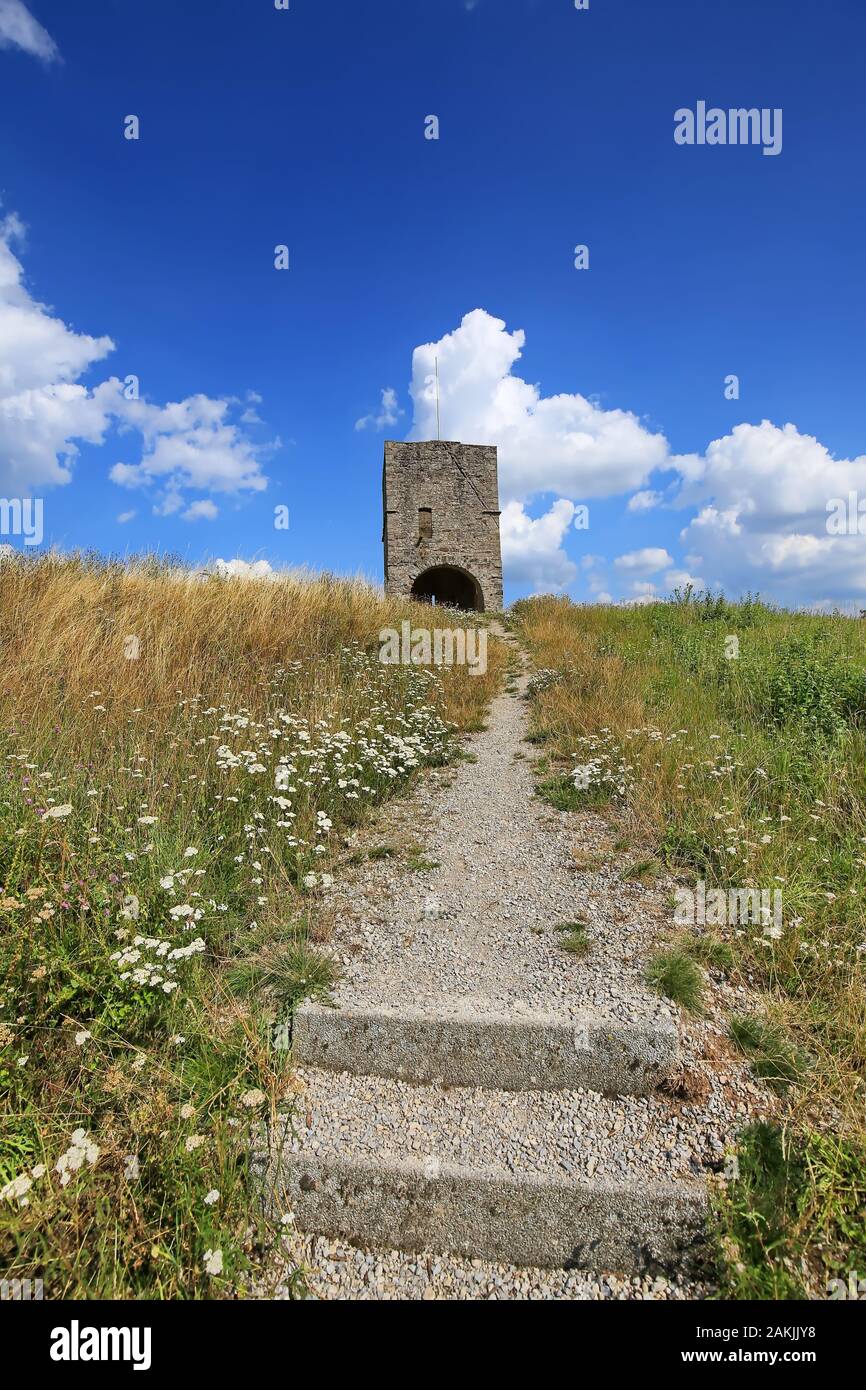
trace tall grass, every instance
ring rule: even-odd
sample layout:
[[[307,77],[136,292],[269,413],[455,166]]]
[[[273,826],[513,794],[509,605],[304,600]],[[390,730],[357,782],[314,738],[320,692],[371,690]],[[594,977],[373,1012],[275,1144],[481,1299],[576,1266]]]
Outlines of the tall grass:
[[[512,619],[529,643],[538,666],[551,673],[533,699],[534,732],[561,778],[592,756],[616,792],[607,800],[628,834],[656,848],[689,886],[702,879],[709,888],[782,890],[782,936],[757,925],[722,928],[735,973],[765,994],[772,1037],[785,1037],[784,1055],[798,1060],[787,1076],[785,1130],[772,1164],[766,1163],[767,1143],[744,1143],[740,1180],[730,1183],[720,1202],[720,1252],[729,1288],[749,1297],[781,1289],[825,1296],[827,1280],[852,1267],[866,1272],[866,980],[866,634],[859,620],[776,611],[754,599],[738,604],[685,592],[670,602],[629,609],[578,605],[548,597],[516,604]],[[777,1155],[783,1155],[794,1197],[780,1228],[762,1221],[757,1174],[771,1172],[775,1192],[780,1182]],[[844,1161],[815,1163],[815,1153],[828,1154],[829,1135]]]
[[[364,583],[297,575],[270,581],[228,580],[185,573],[152,559],[127,565],[80,557],[0,564],[0,1094],[0,1275],[43,1280],[45,1297],[217,1297],[234,1292],[280,1233],[259,1215],[246,1175],[251,1131],[291,1093],[290,1011],[304,995],[325,996],[334,971],[327,953],[329,878],[343,833],[375,804],[405,788],[419,768],[451,756],[453,732],[478,722],[502,671],[501,646],[490,643],[486,676],[380,665],[378,630],[430,611],[388,601]]]

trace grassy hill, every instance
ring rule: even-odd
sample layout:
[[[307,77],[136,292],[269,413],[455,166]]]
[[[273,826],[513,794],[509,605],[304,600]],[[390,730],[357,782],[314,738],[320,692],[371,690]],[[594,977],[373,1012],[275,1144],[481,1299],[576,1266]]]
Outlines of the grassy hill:
[[[258,1210],[246,1173],[251,1133],[292,1093],[285,1025],[297,1000],[328,991],[328,877],[352,851],[346,837],[376,803],[402,792],[422,768],[456,756],[455,732],[477,727],[506,667],[501,644],[491,642],[487,675],[380,664],[379,629],[430,621],[430,611],[386,600],[364,583],[301,575],[251,582],[193,575],[150,560],[131,565],[52,557],[0,565],[0,1265],[6,1278],[42,1278],[46,1297],[231,1297],[281,1236]],[[732,1041],[780,1094],[781,1123],[749,1127],[715,1194],[715,1238],[723,1293],[750,1298],[826,1296],[827,1280],[866,1272],[866,907],[866,636],[859,620],[779,613],[754,600],[736,605],[683,593],[673,602],[619,610],[541,598],[516,604],[509,619],[533,653],[532,737],[543,749],[542,794],[562,809],[596,808],[615,822],[620,848],[646,876],[665,866],[685,888],[781,891],[782,932],[762,922],[675,922],[653,965],[654,982],[686,1007],[700,1009],[720,971],[746,986],[759,1007],[730,1021]]]

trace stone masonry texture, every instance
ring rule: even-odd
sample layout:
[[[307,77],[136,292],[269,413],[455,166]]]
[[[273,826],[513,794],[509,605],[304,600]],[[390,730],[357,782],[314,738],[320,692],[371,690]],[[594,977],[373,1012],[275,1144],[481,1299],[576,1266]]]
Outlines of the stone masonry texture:
[[[383,488],[385,589],[390,596],[410,597],[414,583],[432,569],[455,570],[470,580],[474,600],[464,606],[499,611],[503,605],[497,462],[497,447],[448,441],[384,442]]]

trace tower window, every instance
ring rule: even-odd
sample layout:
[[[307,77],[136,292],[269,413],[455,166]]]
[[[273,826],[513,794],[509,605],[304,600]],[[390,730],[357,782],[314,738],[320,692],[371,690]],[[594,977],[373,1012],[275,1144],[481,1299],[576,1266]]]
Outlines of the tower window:
[[[419,509],[418,520],[419,540],[424,540],[431,539],[433,535],[432,509],[423,507]]]

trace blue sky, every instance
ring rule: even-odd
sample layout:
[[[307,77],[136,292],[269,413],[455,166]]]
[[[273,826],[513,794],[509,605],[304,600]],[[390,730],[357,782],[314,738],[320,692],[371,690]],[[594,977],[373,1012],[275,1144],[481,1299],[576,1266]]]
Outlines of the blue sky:
[[[218,556],[381,576],[381,441],[432,432],[426,375],[439,342],[444,436],[500,444],[506,597],[555,588],[579,598],[646,599],[690,578],[733,594],[751,587],[786,604],[866,606],[865,538],[827,533],[827,502],[866,489],[863,268],[866,8],[859,0],[729,2],[595,0],[582,12],[569,0],[292,0],[286,12],[267,0],[152,0],[140,7],[123,0],[0,0],[0,488],[3,496],[44,497],[44,543],[125,552],[160,547],[196,563]],[[770,157],[757,145],[677,145],[674,112],[697,106],[782,110],[783,149]],[[114,384],[138,376],[141,401],[123,402]],[[289,246],[290,270],[274,269],[275,245]],[[274,506],[289,507],[290,529],[274,530]],[[140,139],[124,139],[124,117],[139,116]],[[589,270],[574,269],[575,245],[589,246]],[[589,529],[571,524],[578,503],[589,506]],[[439,117],[439,140],[425,139],[425,117]],[[724,398],[727,375],[739,377],[739,399]]]

